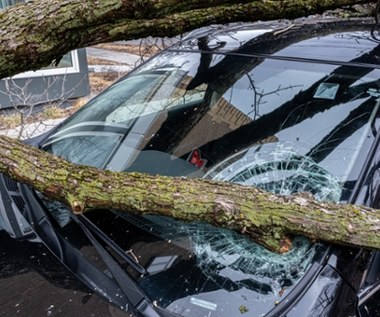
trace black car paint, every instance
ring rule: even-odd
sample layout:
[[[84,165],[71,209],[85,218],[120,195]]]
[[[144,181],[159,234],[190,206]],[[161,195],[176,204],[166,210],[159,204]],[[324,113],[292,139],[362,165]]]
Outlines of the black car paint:
[[[50,252],[45,246],[39,243],[13,240],[1,232],[2,242],[0,246],[0,316],[40,316],[44,315],[53,316],[75,315],[86,316],[126,316],[130,314],[121,312],[95,295],[72,275]],[[377,267],[368,266],[377,257],[377,252],[332,246],[328,250],[310,269],[294,290],[278,303],[266,316],[347,316],[354,315],[357,304],[360,300],[360,291],[364,293],[369,273],[378,272]],[[379,167],[380,161],[380,155],[378,150],[379,137],[377,133],[379,118],[373,130],[377,136],[350,201],[375,207],[379,207],[380,183]],[[38,199],[29,188],[22,186],[22,198],[30,205],[31,196]],[[35,302],[35,298],[45,298],[54,293],[47,306],[40,302]],[[5,202],[8,195],[2,186],[2,198]],[[29,142],[38,145],[43,137],[41,137]],[[27,275],[38,271],[37,278]],[[376,278],[368,283],[372,285],[379,280]],[[163,311],[158,311],[159,316],[165,316]],[[50,290],[53,284],[55,290]]]

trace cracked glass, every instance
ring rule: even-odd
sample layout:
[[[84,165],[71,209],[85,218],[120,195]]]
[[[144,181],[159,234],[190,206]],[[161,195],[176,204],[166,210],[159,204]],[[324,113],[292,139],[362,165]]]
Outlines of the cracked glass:
[[[54,132],[43,145],[44,149],[79,164],[93,165],[101,168],[127,172],[134,171],[155,174],[206,178],[239,183],[286,195],[302,192],[311,193],[316,199],[335,202],[348,200],[357,179],[367,151],[374,137],[373,126],[379,109],[380,71],[369,67],[327,64],[256,57],[189,52],[173,52],[167,51],[154,58],[96,98]],[[115,212],[106,222],[97,218],[95,211],[92,216],[99,227],[133,255],[147,270],[147,274],[134,276],[140,285],[156,304],[184,316],[235,316],[239,312],[249,312],[260,317],[278,304],[299,281],[311,265],[323,253],[325,246],[313,243],[302,237],[294,238],[292,249],[283,255],[272,253],[240,234],[201,223],[184,223],[158,216],[141,216]],[[64,211],[55,209],[56,216],[65,226],[68,219],[61,215]]]

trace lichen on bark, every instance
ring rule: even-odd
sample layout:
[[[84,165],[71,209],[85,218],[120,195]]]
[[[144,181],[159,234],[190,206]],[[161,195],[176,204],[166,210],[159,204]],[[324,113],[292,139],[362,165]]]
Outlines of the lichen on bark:
[[[94,168],[75,165],[17,141],[0,136],[0,172],[6,174],[20,182],[28,184],[52,199],[63,201],[75,212],[85,212],[97,208],[107,209],[112,208],[128,212],[161,214],[187,221],[204,221],[248,235],[272,250],[285,252],[290,246],[290,236],[299,234],[326,241],[370,248],[380,248],[379,228],[380,212],[359,206],[326,204],[295,196],[283,197],[264,192],[258,189],[216,181],[162,177],[131,173],[119,173],[98,170]],[[36,0],[0,11],[0,78],[13,75],[21,71],[32,70],[48,65],[72,49],[102,42],[143,37],[149,35],[175,35],[206,24],[245,21],[268,20],[286,17],[293,18],[342,6],[368,2],[360,0],[342,0],[252,1],[212,0],[206,3],[199,0],[186,1],[172,0],[116,0],[94,1],[72,0]]]
[[[4,136],[0,136],[0,171],[19,181],[30,185],[52,199],[63,201],[76,213],[87,212],[93,209],[113,209],[142,214],[156,214],[169,216],[185,221],[205,221],[217,226],[227,228],[249,236],[269,249],[280,252],[286,252],[291,246],[290,237],[294,235],[303,235],[311,238],[330,242],[370,248],[380,248],[380,239],[378,232],[380,225],[380,211],[360,206],[331,204],[318,202],[307,196],[281,196],[269,193],[256,188],[218,181],[199,179],[176,178],[135,173],[120,173],[72,164],[62,159]]]

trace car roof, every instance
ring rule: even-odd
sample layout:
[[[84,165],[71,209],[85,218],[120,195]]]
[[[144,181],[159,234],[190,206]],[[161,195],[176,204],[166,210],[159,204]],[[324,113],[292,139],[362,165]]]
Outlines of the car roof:
[[[378,40],[374,32],[374,19],[359,19],[332,20],[324,21],[319,20],[297,21],[278,21],[254,23],[245,23],[226,25],[215,25],[195,30],[169,50],[184,51],[205,51],[214,53],[256,56],[262,55],[282,59],[297,59],[328,62],[339,64],[358,64],[365,66],[379,68],[377,61],[372,58],[365,59],[365,55],[372,52],[372,55],[377,56],[372,51],[380,44],[380,35]],[[200,41],[207,41],[207,45],[199,46]]]

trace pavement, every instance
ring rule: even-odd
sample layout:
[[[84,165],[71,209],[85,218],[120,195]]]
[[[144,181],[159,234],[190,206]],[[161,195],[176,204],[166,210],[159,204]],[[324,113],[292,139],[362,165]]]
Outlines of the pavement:
[[[99,72],[101,73],[108,72],[125,73],[130,71],[142,62],[140,56],[133,54],[105,49],[92,47],[87,47],[86,52],[88,57],[98,58],[103,60],[113,62],[109,65],[105,64],[97,65],[88,65],[89,72]],[[119,63],[119,65],[114,65],[114,63]]]
[[[11,129],[0,130],[0,134],[8,136],[13,138],[26,139],[37,136],[43,133],[48,131],[55,126],[64,120],[66,118],[61,118],[57,119],[53,119],[44,121],[40,121],[29,124],[28,124]]]

